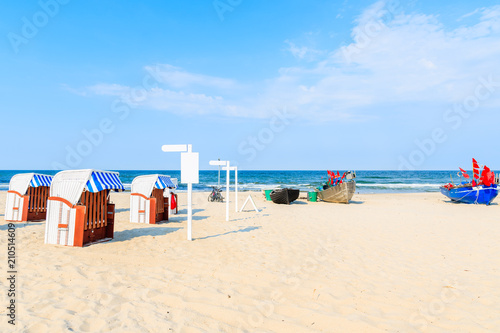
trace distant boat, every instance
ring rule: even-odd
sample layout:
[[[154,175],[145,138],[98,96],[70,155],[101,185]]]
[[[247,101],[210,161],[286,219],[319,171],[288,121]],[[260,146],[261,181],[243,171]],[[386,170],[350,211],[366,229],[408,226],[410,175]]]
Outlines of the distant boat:
[[[279,204],[289,204],[297,200],[300,194],[300,190],[296,189],[284,188],[286,189],[279,189],[273,190],[270,194],[271,199],[274,203]]]
[[[349,203],[353,196],[355,192],[356,187],[356,183],[353,179],[353,181],[345,182],[332,187],[329,187],[323,191],[319,191],[318,195],[320,199],[327,202],[338,203]]]
[[[461,182],[458,186],[452,183],[440,187],[441,193],[450,199],[455,202],[471,204],[481,204],[490,205],[493,200],[498,196],[498,183],[499,179],[495,175],[486,165],[480,173],[480,166],[474,158],[473,160],[473,176],[472,180],[465,170],[460,168],[459,176],[464,177],[466,181]]]
[[[338,172],[336,176],[335,173],[329,171],[329,181],[322,188],[318,189],[318,197],[322,200],[326,202],[337,203],[344,203],[348,204],[352,198],[355,192],[356,187],[356,183],[355,179],[356,175],[355,172],[345,172],[341,178]]]
[[[462,203],[473,204],[481,204],[490,205],[493,200],[498,196],[498,188],[496,184],[493,184],[489,186],[480,185],[476,186],[471,186],[471,184],[466,184],[462,185],[456,186],[449,188],[444,186],[439,189],[441,189],[441,193],[453,201]]]

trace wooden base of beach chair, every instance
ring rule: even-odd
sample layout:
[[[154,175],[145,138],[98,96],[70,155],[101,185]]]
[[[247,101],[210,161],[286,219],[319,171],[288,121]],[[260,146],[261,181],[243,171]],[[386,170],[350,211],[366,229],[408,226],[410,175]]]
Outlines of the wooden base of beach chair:
[[[17,222],[40,221],[46,219],[47,205],[47,200],[49,196],[49,187],[41,186],[36,188],[32,187],[29,187],[25,196],[15,191],[8,191],[7,211],[6,221],[11,222]]]
[[[114,235],[115,205],[107,201],[107,191],[100,191],[102,192],[94,193],[86,192],[82,194],[81,205],[74,206],[76,210],[75,217],[74,242],[73,246],[78,247],[82,247],[92,243],[99,242],[105,239],[113,239]],[[64,228],[65,225],[59,225]]]

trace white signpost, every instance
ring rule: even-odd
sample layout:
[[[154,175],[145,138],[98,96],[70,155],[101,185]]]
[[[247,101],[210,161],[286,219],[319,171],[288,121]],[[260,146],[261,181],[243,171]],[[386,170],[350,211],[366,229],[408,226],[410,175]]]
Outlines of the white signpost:
[[[187,238],[190,242],[192,239],[192,184],[196,184],[199,183],[199,153],[192,153],[192,145],[162,145],[162,151],[167,152],[181,152],[181,183],[188,184],[188,219]]]
[[[231,171],[235,171],[235,212],[238,212],[238,168],[236,167],[230,167],[229,170]],[[227,170],[227,167],[224,167],[223,170]]]
[[[235,171],[235,212],[238,212],[238,180],[237,167],[231,167],[230,165],[230,161],[213,160],[208,163],[213,166],[223,166],[223,170],[227,171],[226,172],[226,221],[229,221],[229,208],[230,176],[230,171]]]

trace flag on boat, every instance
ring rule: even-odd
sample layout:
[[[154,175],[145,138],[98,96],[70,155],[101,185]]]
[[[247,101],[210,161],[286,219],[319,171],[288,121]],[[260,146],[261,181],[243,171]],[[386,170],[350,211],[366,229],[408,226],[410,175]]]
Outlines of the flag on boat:
[[[463,177],[466,179],[470,179],[470,177],[466,171],[464,170],[465,169],[459,168],[462,173]]]
[[[472,160],[473,162],[473,167],[474,179],[478,180],[480,177],[479,172],[479,168],[480,170],[478,162],[473,158]]]
[[[490,186],[495,183],[495,176],[491,169],[486,166],[485,165],[481,174],[480,183],[484,184],[486,186]]]

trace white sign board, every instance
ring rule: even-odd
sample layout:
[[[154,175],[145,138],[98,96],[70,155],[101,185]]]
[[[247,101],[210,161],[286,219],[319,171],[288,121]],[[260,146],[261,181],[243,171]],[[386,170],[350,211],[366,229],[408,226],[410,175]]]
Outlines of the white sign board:
[[[199,184],[199,153],[181,153],[181,183],[188,184],[188,183],[195,184]]]
[[[227,165],[227,161],[210,161],[209,164],[213,166],[225,166]]]
[[[163,145],[161,149],[165,152],[186,152],[188,149],[187,145]]]

